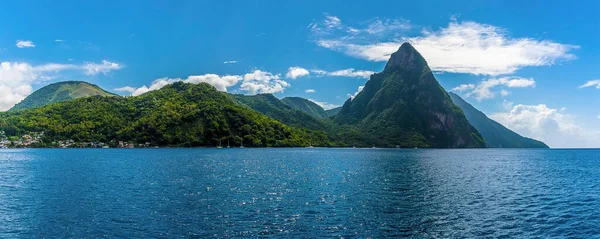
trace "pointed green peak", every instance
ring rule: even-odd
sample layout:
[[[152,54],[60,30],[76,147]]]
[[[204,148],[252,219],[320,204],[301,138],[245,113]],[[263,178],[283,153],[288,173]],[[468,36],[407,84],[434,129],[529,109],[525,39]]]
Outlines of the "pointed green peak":
[[[419,52],[409,43],[405,41],[396,52],[392,54],[389,60],[386,65],[385,70],[392,69],[402,69],[406,70],[422,68],[427,66],[427,62]]]

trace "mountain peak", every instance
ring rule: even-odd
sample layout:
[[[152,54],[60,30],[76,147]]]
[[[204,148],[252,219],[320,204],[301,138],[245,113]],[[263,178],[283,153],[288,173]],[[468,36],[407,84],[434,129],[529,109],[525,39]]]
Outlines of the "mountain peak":
[[[405,41],[399,48],[396,52],[392,54],[386,65],[385,70],[392,69],[406,69],[404,70],[421,68],[428,65],[427,63],[421,54],[409,43]]]

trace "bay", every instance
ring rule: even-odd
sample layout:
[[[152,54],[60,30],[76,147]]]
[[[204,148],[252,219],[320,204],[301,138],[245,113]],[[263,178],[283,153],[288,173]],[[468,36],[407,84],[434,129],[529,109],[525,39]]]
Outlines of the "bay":
[[[400,236],[433,237],[567,237],[591,238],[600,234],[600,150],[496,149],[327,149],[313,148],[279,149],[6,149],[0,151],[0,238],[137,237],[195,238],[218,237],[358,237],[396,237]]]

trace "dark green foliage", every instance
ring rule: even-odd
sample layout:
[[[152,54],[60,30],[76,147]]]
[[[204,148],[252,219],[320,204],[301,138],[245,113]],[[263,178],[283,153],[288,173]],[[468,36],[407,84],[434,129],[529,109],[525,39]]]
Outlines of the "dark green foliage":
[[[334,121],[342,125],[358,127],[358,131],[349,135],[358,141],[365,142],[370,141],[378,147],[392,147],[396,145],[403,147],[426,147],[445,148],[468,147],[484,147],[485,145],[479,133],[468,122],[461,110],[453,104],[449,97],[437,81],[421,55],[406,42],[392,56],[383,72],[372,75],[361,92],[352,100],[347,100],[338,114],[334,117]]]
[[[49,104],[73,99],[94,96],[117,96],[114,94],[106,91],[96,85],[80,81],[65,81],[63,82],[59,82],[48,85],[36,91],[19,103],[9,110],[11,111],[38,107]]]
[[[309,100],[299,97],[287,97],[282,99],[283,103],[295,109],[299,110],[312,116],[316,118],[324,118],[328,117],[323,108],[315,103]]]
[[[91,141],[100,142],[130,141],[138,143],[148,142],[154,145],[165,146],[215,146],[221,140],[224,145],[227,141],[236,146],[243,142],[244,146],[267,147],[306,146],[310,145],[321,146],[328,146],[327,135],[322,132],[312,132],[288,126],[237,103],[228,94],[220,92],[206,83],[195,85],[178,82],[159,90],[150,92],[138,97],[107,97],[97,96],[77,99],[53,104],[33,109],[15,111],[0,114],[0,129],[14,134],[45,131],[45,142],[59,140]]]
[[[548,146],[542,142],[532,139],[524,137],[514,132],[493,120],[489,118],[482,112],[478,110],[464,100],[459,96],[449,91],[449,96],[456,105],[461,108],[469,122],[480,132],[488,147],[497,148],[548,148]]]
[[[302,111],[294,109],[295,108],[289,106],[271,94],[245,95],[235,94],[237,95],[230,95],[239,102],[261,113],[281,122],[287,125],[314,130],[323,130],[327,128],[324,122]]]

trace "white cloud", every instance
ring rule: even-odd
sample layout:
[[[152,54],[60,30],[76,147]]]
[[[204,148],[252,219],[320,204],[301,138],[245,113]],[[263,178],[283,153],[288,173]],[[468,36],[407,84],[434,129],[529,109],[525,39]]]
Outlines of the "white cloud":
[[[310,74],[309,71],[303,68],[296,66],[292,67],[289,67],[286,76],[286,78],[293,79],[295,79],[299,77],[306,76]]]
[[[31,48],[35,47],[35,45],[32,41],[24,40],[17,40],[16,42],[16,46],[19,48]]]
[[[572,60],[576,58],[571,51],[580,47],[573,45],[563,44],[547,40],[539,40],[531,38],[512,38],[508,35],[506,30],[495,26],[473,22],[453,22],[438,31],[423,30],[422,36],[412,37],[396,37],[389,39],[378,37],[366,41],[362,38],[358,39],[350,34],[343,35],[323,34],[317,35],[316,44],[322,47],[341,52],[351,56],[371,61],[387,61],[392,53],[396,51],[403,42],[410,42],[427,60],[432,70],[440,72],[465,73],[480,75],[490,75],[494,76],[513,73],[522,68],[532,66],[549,66],[564,61]]]
[[[136,91],[136,88],[128,86],[124,86],[126,87],[122,87],[113,89],[114,91],[121,92],[126,92],[130,94],[131,94]]]
[[[467,90],[471,90],[475,88],[475,85],[473,84],[462,84],[452,89],[453,91],[460,92]]]
[[[123,68],[123,66],[117,63],[111,62],[103,59],[102,63],[92,63],[94,62],[87,63],[82,66],[86,71],[87,76],[88,75],[96,75],[100,73],[107,75],[109,72],[113,70],[117,70]]]
[[[349,96],[352,101],[364,88],[364,86],[359,86],[357,90],[354,94],[348,94],[348,98]]]
[[[556,109],[550,108],[543,104],[535,105],[524,105],[520,104],[515,106],[508,112],[503,112],[490,115],[491,118],[520,134],[524,136],[540,140],[552,147],[596,147],[600,146],[600,131],[591,129],[586,129],[576,122],[576,118],[568,114],[562,113]]]
[[[314,93],[317,92],[313,89],[306,89],[305,92],[308,93]]]
[[[469,91],[464,95],[467,97],[472,97],[480,101],[486,99],[490,99],[495,97],[497,93],[493,90],[497,87],[520,88],[535,87],[535,82],[533,78],[505,77],[499,78],[493,78],[484,80],[477,85],[469,84],[462,84],[457,87],[453,88],[453,91],[461,92],[464,91]],[[510,94],[510,92],[502,88],[499,93],[503,96]]]
[[[318,69],[312,70],[310,71],[313,73],[319,76],[335,76],[344,77],[363,78],[368,79],[372,74],[376,73],[372,71],[360,70],[356,70],[352,68],[348,68],[350,69],[346,69],[334,71],[326,71]]]
[[[412,28],[410,21],[403,19],[387,19],[375,18],[365,22],[356,27],[344,25],[339,17],[327,15],[322,21],[314,21],[308,26],[313,34],[321,36],[329,36],[335,34],[349,34],[349,36],[345,36],[346,39],[351,38],[355,40],[366,40],[366,38],[376,36],[383,37],[392,33],[396,33],[407,30]]]
[[[205,74],[203,75],[198,75],[190,76],[186,79],[176,78],[160,78],[155,80],[151,83],[149,87],[145,85],[138,88],[136,88],[129,86],[114,89],[115,91],[124,92],[128,92],[132,96],[137,96],[145,93],[151,91],[160,89],[170,84],[177,82],[192,83],[192,84],[207,83],[215,87],[217,90],[227,92],[227,88],[232,86],[238,83],[243,77],[236,75],[229,75],[221,76],[214,74]]]
[[[579,88],[583,88],[595,86],[596,88],[600,89],[600,79],[598,80],[591,80],[584,84],[580,86],[579,87]]]
[[[255,70],[255,71],[251,73],[245,74],[243,78],[243,82],[240,87],[240,89],[246,91],[250,94],[275,93],[282,92],[291,85],[287,82],[279,78],[281,78],[279,74],[272,74],[272,73],[259,70]]]
[[[6,111],[32,93],[32,84],[41,83],[41,82],[58,78],[60,73],[64,71],[80,71],[86,74],[88,70],[85,65],[51,63],[33,66],[27,63],[19,62],[0,62],[0,111]]]
[[[340,105],[332,104],[326,102],[322,102],[311,99],[307,99],[318,105],[324,109],[327,110],[335,108],[340,107]]]
[[[56,39],[55,42],[65,42],[65,40],[60,39]]]
[[[6,111],[19,102],[32,92],[31,83],[38,78],[38,74],[34,70],[32,66],[26,63],[1,62],[0,65],[0,111]]]
[[[502,108],[507,111],[509,111],[513,108],[514,104],[514,103],[505,99],[504,99],[502,104]]]
[[[232,60],[228,61],[224,61],[223,64],[234,64],[238,62],[237,60]]]

